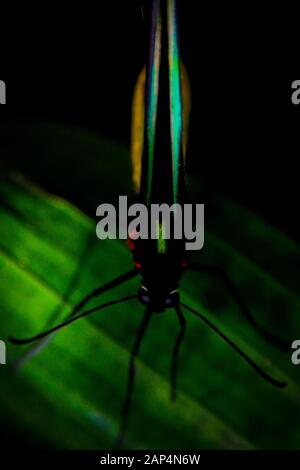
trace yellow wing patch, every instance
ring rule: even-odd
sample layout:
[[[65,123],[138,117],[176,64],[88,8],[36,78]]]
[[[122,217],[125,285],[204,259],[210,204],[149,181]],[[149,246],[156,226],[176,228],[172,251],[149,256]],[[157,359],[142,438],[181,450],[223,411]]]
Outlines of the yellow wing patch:
[[[132,114],[131,141],[132,180],[135,192],[139,193],[140,189],[142,166],[142,157],[144,141],[145,123],[145,98],[146,76],[146,67],[144,67],[139,75],[135,88],[133,97]],[[181,83],[182,105],[183,133],[183,154],[185,160],[188,140],[188,134],[189,120],[191,108],[191,95],[189,78],[186,68],[181,61]]]

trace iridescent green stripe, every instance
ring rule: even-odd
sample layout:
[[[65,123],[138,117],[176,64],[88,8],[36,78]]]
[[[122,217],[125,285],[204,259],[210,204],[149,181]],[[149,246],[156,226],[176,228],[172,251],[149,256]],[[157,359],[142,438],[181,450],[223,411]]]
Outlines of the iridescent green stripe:
[[[181,92],[180,69],[179,49],[176,16],[175,0],[168,0],[168,27],[169,47],[170,91],[171,134],[172,146],[173,174],[173,192],[174,202],[177,202],[179,178],[180,152],[180,149],[182,137],[182,107]]]
[[[166,235],[165,227],[163,224],[159,223],[157,225],[157,249],[159,254],[163,254],[167,252]]]
[[[156,16],[153,20],[155,24],[153,26],[153,37],[154,43],[151,50],[150,66],[149,75],[150,79],[149,84],[149,94],[147,127],[148,139],[148,163],[147,186],[147,203],[149,206],[151,195],[153,170],[154,154],[156,127],[157,113],[159,82],[159,75],[161,56],[161,36],[162,26],[160,8],[160,1],[158,0],[156,4]]]

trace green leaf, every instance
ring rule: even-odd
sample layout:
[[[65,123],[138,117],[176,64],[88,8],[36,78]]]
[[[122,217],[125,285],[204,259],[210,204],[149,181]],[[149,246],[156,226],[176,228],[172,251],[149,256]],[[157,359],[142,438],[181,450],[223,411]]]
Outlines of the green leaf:
[[[187,273],[182,282],[181,294],[183,301],[204,314],[243,349],[262,367],[276,378],[288,381],[289,387],[280,391],[266,383],[233,351],[218,337],[196,318],[185,312],[188,328],[180,359],[177,403],[170,403],[169,377],[171,354],[178,329],[176,315],[171,311],[153,317],[139,357],[132,411],[125,442],[126,448],[161,449],[206,449],[299,448],[300,430],[299,371],[292,364],[290,354],[283,354],[260,338],[241,316],[237,307],[222,284],[205,274]],[[133,300],[78,321],[56,335],[46,348],[27,361],[14,373],[9,366],[0,366],[0,413],[2,422],[51,448],[76,449],[103,449],[112,447],[119,427],[121,409],[126,389],[129,354],[143,311],[137,300]],[[1,305],[0,338],[30,336],[63,319],[69,311],[85,294],[131,268],[132,262],[126,244],[119,241],[97,241],[95,233],[96,223],[69,203],[40,189],[19,175],[13,174],[1,182],[0,191],[1,234],[0,239],[0,298]],[[221,213],[207,228],[204,248],[195,258],[222,267],[234,280],[256,319],[271,331],[291,341],[300,337],[299,294],[296,279],[296,267],[289,266],[292,260],[299,260],[299,246],[251,213],[220,196]],[[99,202],[107,202],[112,187],[129,189],[129,179],[120,181],[120,175],[113,174],[110,181],[106,155],[100,159],[104,147],[113,161],[117,161],[121,151],[108,142],[77,132],[77,139],[87,155],[98,153],[100,164],[93,169],[99,179]],[[140,280],[134,279],[92,302],[90,306],[136,292]],[[13,364],[27,349],[8,345],[8,363]],[[71,131],[62,134],[66,142],[72,135]],[[127,151],[122,147],[121,154],[128,157]]]

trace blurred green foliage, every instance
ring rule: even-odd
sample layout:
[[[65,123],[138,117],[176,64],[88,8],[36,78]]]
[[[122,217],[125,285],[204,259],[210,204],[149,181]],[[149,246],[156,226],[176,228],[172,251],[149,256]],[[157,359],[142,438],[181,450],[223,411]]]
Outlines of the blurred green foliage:
[[[266,370],[277,378],[289,381],[288,389],[278,390],[266,383],[218,337],[197,319],[186,312],[188,330],[181,352],[178,382],[179,394],[176,404],[169,403],[169,375],[171,352],[179,328],[173,310],[153,317],[139,357],[132,411],[125,443],[126,448],[161,449],[252,449],[300,448],[300,369],[292,365],[290,355],[278,351],[259,337],[241,316],[236,305],[222,284],[204,274],[187,273],[182,282],[181,296],[184,302],[201,311]],[[15,372],[8,366],[0,366],[0,421],[50,448],[73,449],[103,449],[112,447],[119,426],[121,409],[126,388],[129,353],[144,309],[134,300],[123,305],[115,306],[79,321],[56,335],[49,345]],[[19,174],[10,173],[0,182],[0,299],[1,305],[0,338],[5,339],[10,335],[27,337],[64,318],[72,306],[90,291],[131,268],[131,257],[125,243],[118,241],[96,241],[94,221],[68,202],[37,187]],[[300,250],[298,245],[254,214],[221,196],[217,196],[220,212],[206,227],[205,248],[194,258],[223,268],[235,281],[245,301],[262,325],[289,341],[300,338],[299,300],[299,270]],[[73,188],[78,184],[78,206],[84,197],[96,206],[102,202],[113,202],[118,195],[130,192],[129,159],[127,150],[104,139],[75,130],[38,125],[25,129],[18,142],[8,137],[2,150],[7,161],[13,161],[20,144],[30,165],[18,164],[22,171],[48,188],[57,180]],[[96,300],[92,305],[135,292],[139,284],[137,278]],[[27,349],[8,345],[8,360],[12,365]],[[38,168],[38,149],[43,153]]]

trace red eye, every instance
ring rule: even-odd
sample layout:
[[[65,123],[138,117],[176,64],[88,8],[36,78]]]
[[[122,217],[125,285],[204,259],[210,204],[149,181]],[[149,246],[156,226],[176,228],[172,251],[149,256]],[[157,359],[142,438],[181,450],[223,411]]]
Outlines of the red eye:
[[[137,269],[141,269],[142,268],[142,264],[138,263],[139,262],[134,262],[135,266]]]

